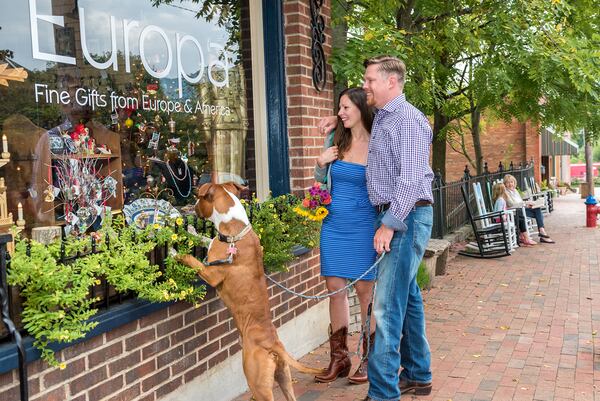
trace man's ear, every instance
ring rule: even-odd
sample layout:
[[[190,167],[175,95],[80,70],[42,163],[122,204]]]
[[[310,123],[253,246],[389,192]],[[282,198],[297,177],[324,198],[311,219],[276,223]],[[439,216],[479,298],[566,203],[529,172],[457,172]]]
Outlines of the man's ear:
[[[197,189],[196,194],[197,198],[199,198],[212,197],[212,196],[214,192],[214,185],[211,183],[205,183]]]
[[[226,182],[228,183],[223,183],[222,186],[226,188],[229,192],[231,192],[239,198],[242,191],[248,188],[235,182]]]

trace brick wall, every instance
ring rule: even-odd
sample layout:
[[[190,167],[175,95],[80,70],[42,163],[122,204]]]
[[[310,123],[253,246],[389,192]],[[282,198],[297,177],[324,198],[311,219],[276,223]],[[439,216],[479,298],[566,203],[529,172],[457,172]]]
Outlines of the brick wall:
[[[65,370],[53,369],[39,360],[28,364],[30,397],[31,401],[115,401],[120,400],[155,401],[204,373],[241,350],[237,334],[230,314],[213,291],[209,291],[203,303],[197,309],[185,303],[178,303],[160,311],[68,348],[59,353],[59,359],[68,362]],[[319,93],[312,86],[310,12],[308,2],[287,0],[284,4],[289,127],[291,186],[295,193],[300,194],[313,183],[313,167],[323,143],[323,137],[314,129],[320,116],[331,115],[333,106],[332,73],[328,69],[326,89]],[[290,266],[290,272],[274,274],[273,278],[296,291],[313,295],[324,291],[324,284],[319,276],[319,250],[314,250]],[[301,314],[317,303],[312,300],[301,300],[270,285],[269,290],[270,304],[274,323],[278,327]],[[0,401],[14,401],[19,399],[18,372],[14,370],[0,376]],[[321,10],[329,27],[330,1],[326,1]],[[326,57],[331,56],[331,36],[328,28],[325,45]]]
[[[488,162],[489,171],[496,171],[500,161],[507,167],[511,161],[516,164],[527,161],[533,158],[538,167],[541,160],[541,138],[538,133],[538,128],[529,122],[523,123],[514,120],[509,124],[502,121],[483,122],[483,132],[481,136],[482,150],[484,161]],[[446,169],[447,181],[453,181],[461,178],[468,162],[465,157],[448,146],[447,151],[447,165]],[[471,140],[469,136],[466,141],[468,151],[471,157],[475,157]],[[470,172],[474,175],[476,170],[469,165]],[[535,173],[539,175],[539,169],[536,169]],[[535,178],[539,181],[539,177]]]
[[[333,75],[329,65],[327,73],[327,87],[321,92],[317,92],[312,83],[312,69],[310,15],[309,1],[288,0],[284,2],[286,47],[286,62],[288,97],[288,112],[289,144],[291,187],[293,192],[300,193],[313,183],[313,170],[316,160],[322,149],[324,138],[315,128],[320,118],[324,116],[333,115]],[[327,59],[331,55],[330,1],[325,1],[320,13],[325,17],[326,37],[324,48]]]

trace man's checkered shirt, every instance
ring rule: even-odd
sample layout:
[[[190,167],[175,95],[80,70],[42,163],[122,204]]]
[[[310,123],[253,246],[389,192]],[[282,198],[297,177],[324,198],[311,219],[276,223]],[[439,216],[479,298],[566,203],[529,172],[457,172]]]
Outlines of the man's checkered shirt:
[[[403,226],[402,222],[410,212],[418,200],[426,200],[433,203],[432,188],[433,173],[429,165],[430,146],[432,141],[432,131],[428,121],[424,114],[407,101],[403,93],[389,102],[377,112],[373,124],[369,146],[368,163],[366,174],[367,178],[367,184],[370,200],[373,205],[391,204],[384,218],[384,223],[396,229]]]

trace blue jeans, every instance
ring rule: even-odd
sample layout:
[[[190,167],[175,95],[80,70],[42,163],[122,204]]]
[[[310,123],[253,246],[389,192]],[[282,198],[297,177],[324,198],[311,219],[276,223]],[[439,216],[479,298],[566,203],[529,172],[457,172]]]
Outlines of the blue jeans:
[[[431,382],[432,377],[430,367],[430,348],[426,337],[424,309],[420,290],[416,281],[416,275],[431,233],[433,216],[433,208],[429,206],[415,207],[405,220],[408,230],[403,233],[395,232],[390,245],[391,251],[380,261],[374,305],[374,316],[377,323],[374,345],[369,356],[368,373],[370,386],[367,395],[375,401],[395,401],[400,399],[399,378],[398,373],[401,365],[404,369],[399,376],[404,379],[424,383]],[[378,226],[385,211],[378,216]]]

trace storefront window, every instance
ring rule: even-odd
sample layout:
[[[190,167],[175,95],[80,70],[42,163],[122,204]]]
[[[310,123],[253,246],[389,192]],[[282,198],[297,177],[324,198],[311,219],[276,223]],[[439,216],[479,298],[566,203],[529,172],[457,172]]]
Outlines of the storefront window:
[[[175,206],[195,203],[193,187],[207,181],[255,183],[254,150],[248,12],[248,2],[186,1],[165,4],[159,0],[25,0],[12,3],[0,13],[0,125],[3,139],[0,191],[0,231],[22,217],[27,231],[36,227],[62,225],[68,232],[79,233],[98,227],[106,210],[121,211],[141,198],[149,198],[148,191]]]

